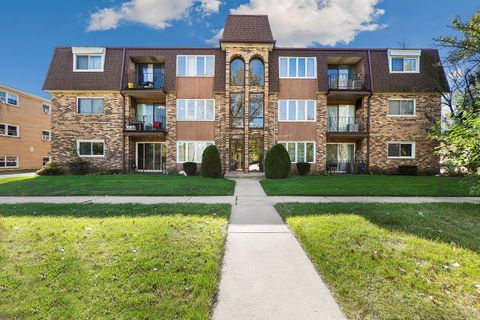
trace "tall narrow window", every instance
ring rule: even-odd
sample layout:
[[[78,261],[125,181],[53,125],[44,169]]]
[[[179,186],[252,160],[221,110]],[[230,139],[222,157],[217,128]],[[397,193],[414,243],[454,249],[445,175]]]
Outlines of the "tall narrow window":
[[[244,60],[238,59],[240,58],[236,58],[231,61],[230,66],[230,84],[233,86],[243,86],[244,84],[245,65],[243,61]]]
[[[263,128],[264,124],[264,97],[263,93],[252,93],[251,95],[250,93],[249,112],[249,127],[252,128]]]
[[[242,128],[244,125],[244,94],[231,94],[230,99],[230,127],[235,128]]]
[[[250,63],[249,82],[250,86],[264,86],[264,65],[261,59],[255,58],[250,61]]]

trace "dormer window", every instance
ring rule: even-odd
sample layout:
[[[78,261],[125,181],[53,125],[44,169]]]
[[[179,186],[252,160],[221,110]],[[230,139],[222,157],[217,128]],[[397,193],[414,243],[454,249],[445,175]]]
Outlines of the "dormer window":
[[[420,60],[421,50],[388,50],[389,61],[389,65],[390,73],[419,73],[420,67]]]
[[[73,72],[104,72],[105,48],[89,47],[72,47],[73,59]]]

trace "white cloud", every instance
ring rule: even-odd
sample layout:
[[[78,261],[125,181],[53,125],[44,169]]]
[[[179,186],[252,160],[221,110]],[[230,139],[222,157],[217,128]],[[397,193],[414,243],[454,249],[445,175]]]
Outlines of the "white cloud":
[[[115,7],[100,9],[91,14],[87,31],[94,31],[116,29],[122,21],[140,23],[158,29],[163,29],[169,26],[171,21],[185,18],[190,12],[193,7],[197,7],[199,12],[206,15],[213,13],[218,12],[221,0],[131,0]]]
[[[231,14],[268,14],[274,37],[280,46],[290,46],[297,47],[317,44],[333,46],[338,43],[350,43],[360,32],[377,30],[385,26],[376,23],[377,19],[384,14],[384,10],[376,7],[383,0],[250,0],[250,2],[231,10]]]
[[[224,29],[223,28],[219,30],[211,30],[214,35],[210,38],[206,40],[207,43],[211,45],[218,45],[220,39],[221,39],[223,32]]]

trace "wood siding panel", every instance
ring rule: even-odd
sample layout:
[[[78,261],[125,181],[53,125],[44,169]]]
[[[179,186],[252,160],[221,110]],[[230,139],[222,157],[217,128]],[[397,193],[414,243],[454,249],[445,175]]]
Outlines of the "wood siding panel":
[[[316,141],[316,122],[278,122],[278,141]]]
[[[177,121],[177,125],[176,140],[181,141],[190,140],[213,141],[215,140],[215,127],[213,121]]]
[[[187,99],[192,98],[214,98],[214,77],[176,77],[176,86],[177,98],[183,98]]]
[[[318,84],[316,79],[280,79],[279,82],[280,87],[279,95],[279,99],[316,99]]]

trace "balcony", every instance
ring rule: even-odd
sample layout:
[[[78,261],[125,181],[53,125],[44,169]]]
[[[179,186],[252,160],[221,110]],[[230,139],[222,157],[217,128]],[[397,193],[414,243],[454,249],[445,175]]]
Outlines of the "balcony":
[[[352,117],[328,117],[327,126],[327,136],[344,137],[362,137],[367,135],[367,129],[365,123],[362,118]]]
[[[327,172],[336,173],[366,173],[366,163],[362,161],[346,160],[327,160],[326,167]]]
[[[166,117],[159,115],[154,116],[144,115],[139,115],[134,119],[128,121],[125,127],[124,133],[128,136],[161,136],[166,134]]]
[[[367,74],[353,73],[344,74],[338,73],[330,73],[328,76],[328,97],[331,98],[340,99],[344,98],[351,99],[357,99],[367,95],[370,93],[367,87],[368,80],[369,78]]]
[[[124,79],[124,88],[123,93],[132,97],[139,98],[157,98],[163,99],[165,98],[164,83],[164,75],[163,71],[159,72],[142,72],[137,75],[129,74],[125,74]]]

